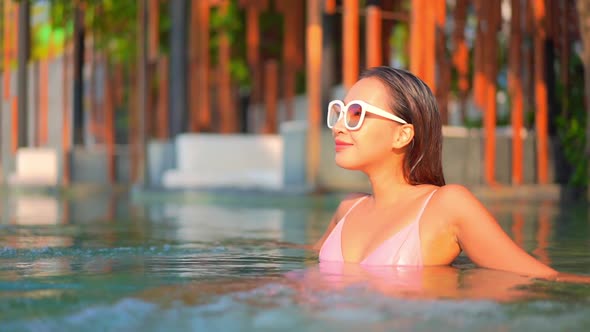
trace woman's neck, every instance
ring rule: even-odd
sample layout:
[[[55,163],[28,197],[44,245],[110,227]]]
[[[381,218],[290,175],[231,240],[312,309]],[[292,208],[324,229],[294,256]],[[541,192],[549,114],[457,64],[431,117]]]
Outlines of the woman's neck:
[[[392,169],[382,169],[384,170],[367,173],[371,184],[373,197],[376,208],[385,207],[398,200],[405,195],[407,195],[407,191],[413,187],[412,185],[408,183],[403,174],[403,170],[399,169],[398,171],[392,171]]]

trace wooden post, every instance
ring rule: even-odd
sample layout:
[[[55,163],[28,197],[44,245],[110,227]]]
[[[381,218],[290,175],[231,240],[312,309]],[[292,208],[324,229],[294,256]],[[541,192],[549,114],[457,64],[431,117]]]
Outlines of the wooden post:
[[[269,0],[240,0],[240,5],[246,9],[246,32],[247,54],[247,60],[251,76],[251,85],[250,98],[249,102],[250,106],[258,104],[262,101],[262,73],[260,55],[260,34],[259,17],[261,12],[268,9],[269,5]],[[277,2],[276,5],[281,6],[284,2]]]
[[[283,85],[283,98],[286,109],[286,119],[291,121],[294,117],[294,105],[293,105],[295,94],[295,78],[297,63],[297,57],[298,51],[297,47],[298,27],[299,29],[298,21],[301,16],[297,14],[302,5],[301,1],[297,0],[284,0],[275,4],[278,10],[283,14],[284,18],[283,63],[282,69]]]
[[[436,91],[436,95],[443,124],[448,124],[448,98],[450,90],[451,80],[451,64],[447,56],[446,49],[446,41],[447,39],[445,33],[446,11],[446,0],[437,0],[434,7],[435,13],[435,23],[433,28],[433,32],[435,37],[434,45],[433,49],[434,51],[432,63],[433,68],[432,69],[433,80],[437,81]]]
[[[12,134],[11,138],[12,148],[12,152],[15,156],[19,147],[19,143],[18,139],[19,133],[19,122],[18,101],[18,97],[15,92],[11,97],[11,101],[12,123]]]
[[[537,137],[537,174],[539,184],[548,184],[548,121],[547,88],[545,74],[545,52],[546,28],[545,24],[546,16],[545,5],[544,0],[534,0],[533,5],[533,10],[535,21],[534,48],[535,89],[535,103],[536,109],[535,126]]]
[[[168,109],[169,101],[168,86],[169,74],[168,76],[169,68],[169,64],[167,56],[162,56],[158,63],[158,79],[159,91],[156,108],[156,119],[157,123],[156,130],[156,137],[163,140],[169,138],[169,118]]]
[[[18,146],[25,147],[31,144],[28,140],[28,92],[29,81],[28,78],[28,63],[30,56],[30,2],[23,1],[18,3],[18,35],[17,58],[18,62],[17,73],[17,84],[18,114],[19,118],[18,123]]]
[[[246,29],[247,37],[247,59],[252,77],[250,102],[250,105],[254,105],[260,102],[262,89],[261,88],[260,52],[259,50],[260,44],[260,35],[259,18],[260,12],[258,6],[247,6],[246,12],[247,18],[247,25]]]
[[[325,0],[324,3],[325,3],[324,6],[325,6],[324,10],[326,14],[334,14],[336,11],[336,0]]]
[[[424,29],[423,0],[411,0],[410,19],[410,38],[409,47],[410,71],[419,77],[423,77],[424,71],[424,64],[423,57],[425,45],[424,40]]]
[[[147,0],[140,0],[138,12],[137,57],[137,70],[136,85],[137,93],[135,96],[137,103],[135,109],[137,125],[135,133],[135,140],[136,144],[135,148],[136,152],[135,172],[131,173],[134,175],[133,181],[135,184],[145,185],[145,161],[145,145],[146,125],[145,112],[147,101],[147,81],[147,59],[146,40]]]
[[[39,59],[39,79],[38,83],[39,91],[39,104],[38,115],[39,117],[37,126],[38,136],[38,142],[39,146],[43,146],[47,144],[48,138],[48,90],[49,80],[48,75],[49,59]]]
[[[12,121],[12,134],[11,132],[12,153],[16,155],[19,145],[19,123],[18,100],[18,92],[17,94],[18,87],[10,83],[9,96],[10,104],[12,115],[11,117]],[[10,39],[12,53],[10,57],[10,61],[14,61],[17,57],[18,49],[18,40],[19,12],[19,4],[13,2],[10,8],[11,10],[9,19],[9,23],[12,27],[10,30],[13,35]],[[8,79],[11,80],[13,76],[12,74],[13,70],[11,70],[8,75]],[[14,74],[15,78],[18,75]]]
[[[379,1],[368,1],[366,11],[366,60],[368,68],[379,66],[382,64],[382,46],[381,42],[382,38],[382,17],[381,8],[379,5]]]
[[[231,47],[228,33],[225,31],[219,31],[218,76],[218,103],[221,123],[220,124],[220,131],[223,133],[231,133],[236,131],[237,127],[235,105],[232,90],[230,67],[231,53]],[[220,10],[224,13],[228,11],[229,1],[224,1],[221,6]]]
[[[438,87],[436,79],[436,8],[431,1],[427,1],[427,4],[423,2],[423,8],[424,12],[421,14],[424,16],[423,21],[424,25],[423,29],[425,46],[423,50],[423,70],[422,79],[431,89],[434,94],[437,94]]]
[[[277,126],[278,80],[278,72],[279,68],[277,60],[268,60],[265,64],[265,76],[264,83],[265,87],[264,92],[264,96],[266,112],[265,120],[264,133],[269,134],[277,134]]]
[[[114,86],[112,83],[112,74],[108,61],[103,61],[105,70],[103,83],[104,95],[103,105],[104,119],[103,133],[107,156],[107,172],[110,183],[112,184],[116,182],[116,165],[115,160],[116,156],[115,145],[114,111],[114,105],[113,90]]]
[[[467,98],[469,87],[469,80],[468,76],[469,70],[469,52],[465,37],[465,28],[467,16],[468,2],[470,0],[457,0],[454,15],[454,20],[455,24],[453,33],[454,45],[453,64],[457,72],[459,92],[461,120],[464,122],[466,117],[467,109]]]
[[[524,125],[523,100],[523,87],[521,78],[522,60],[522,9],[520,0],[511,0],[511,6],[512,10],[510,34],[509,67],[508,77],[509,91],[511,98],[512,150],[512,183],[516,185],[522,184],[523,180],[523,145],[521,133]]]
[[[15,49],[16,23],[16,16],[15,11],[16,4],[13,4],[12,0],[5,0],[3,10],[4,17],[3,24],[4,22],[3,54],[3,93],[4,99],[8,100],[11,96],[11,80],[12,62],[15,57]]]
[[[63,71],[63,76],[64,78],[62,83],[63,95],[63,110],[64,114],[63,118],[62,153],[61,159],[62,165],[62,185],[69,185],[70,181],[70,154],[73,141],[72,132],[72,110],[73,98],[71,81],[73,80],[73,47],[72,43],[68,41],[64,47],[63,62],[64,60]]]
[[[147,26],[148,32],[148,61],[153,64],[157,62],[159,57],[159,32],[160,0],[149,0],[148,7],[148,19],[149,21]]]
[[[488,185],[495,185],[496,137],[495,138],[496,126],[496,118],[497,108],[496,99],[497,85],[496,80],[498,68],[497,63],[497,51],[498,47],[497,34],[501,20],[500,11],[500,1],[494,2],[485,2],[483,13],[486,15],[486,31],[484,31],[486,45],[485,62],[485,107],[483,120],[485,137],[484,158],[484,178]]]
[[[486,26],[485,19],[485,1],[476,1],[476,13],[478,22],[477,24],[476,37],[474,51],[473,97],[475,106],[480,110],[483,111],[485,104],[485,68],[484,70],[485,62],[485,55],[487,51],[485,48],[485,39],[484,26]]]
[[[210,9],[208,1],[192,1],[191,6],[193,7],[192,14],[197,19],[192,19],[191,29],[192,33],[196,34],[195,39],[191,38],[191,42],[197,42],[196,45],[196,74],[191,75],[192,85],[195,89],[191,88],[197,94],[190,94],[193,96],[198,96],[197,102],[191,103],[191,119],[198,119],[198,122],[191,122],[191,130],[196,130],[207,131],[211,130],[211,116],[209,91],[209,27]]]
[[[160,42],[159,33],[160,11],[160,0],[148,0],[147,7],[147,24],[146,28],[147,56],[146,78],[148,82],[146,89],[146,108],[145,112],[146,122],[146,139],[149,139],[153,137],[161,124],[154,121],[156,118],[155,113],[157,112],[155,104],[155,101],[162,92],[158,90],[154,91],[153,84],[153,80],[156,75],[159,57],[159,46]],[[169,87],[163,87],[167,90]],[[162,88],[160,84],[158,87]]]
[[[342,52],[343,78],[344,88],[349,89],[358,80],[359,72],[359,51],[360,47],[359,40],[359,0],[343,0],[343,7],[342,32],[343,30],[342,39]]]
[[[320,146],[321,138],[320,133],[321,113],[321,83],[322,79],[321,75],[322,43],[322,8],[320,0],[307,0],[306,53],[306,72],[308,104],[309,113],[308,118],[307,153],[307,173],[308,185],[312,188],[317,188],[317,178],[319,170],[320,160]]]
[[[436,12],[434,7],[431,3],[424,0],[412,0],[410,18],[410,70],[424,81],[431,89],[435,94],[437,89],[435,77],[435,49],[436,45],[435,40],[435,36]]]

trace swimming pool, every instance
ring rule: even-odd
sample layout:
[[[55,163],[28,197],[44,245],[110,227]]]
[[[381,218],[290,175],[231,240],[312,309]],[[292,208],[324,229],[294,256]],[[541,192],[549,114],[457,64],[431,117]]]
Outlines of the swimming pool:
[[[453,267],[416,270],[410,268],[362,269],[355,266],[332,266],[318,263],[315,255],[293,245],[313,242],[322,234],[338,201],[338,196],[298,197],[280,197],[246,194],[198,194],[182,199],[161,197],[136,201],[125,195],[92,194],[75,200],[43,195],[3,195],[0,210],[0,331],[127,330],[156,331],[162,330],[229,331],[302,330],[312,331],[453,330],[581,330],[590,325],[590,286],[527,280],[512,274],[476,268],[461,256]],[[514,202],[484,202],[516,242],[541,260],[562,271],[590,274],[590,223],[587,206],[560,206],[556,203],[530,200]]]

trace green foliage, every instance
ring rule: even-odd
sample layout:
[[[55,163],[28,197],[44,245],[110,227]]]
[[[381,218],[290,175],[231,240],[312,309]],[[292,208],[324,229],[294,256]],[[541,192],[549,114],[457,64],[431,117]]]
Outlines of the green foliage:
[[[409,28],[408,24],[402,23],[397,23],[393,28],[389,40],[390,47],[392,48],[392,52],[395,59],[396,64],[403,68],[409,68],[409,53],[407,48],[409,36]]]
[[[570,72],[571,81],[566,90],[563,85],[559,84],[557,89],[557,93],[560,98],[562,107],[562,111],[558,116],[556,120],[558,137],[560,139],[565,157],[572,167],[572,173],[569,178],[569,185],[582,187],[587,186],[589,182],[588,165],[588,160],[585,154],[586,135],[585,130],[587,118],[587,114],[584,104],[584,82],[583,71],[579,70],[582,66],[581,61],[577,55],[573,54],[570,63],[570,68],[567,68]]]
[[[244,32],[244,25],[245,19],[243,14],[239,9],[237,0],[232,0],[224,13],[218,8],[214,8],[211,13],[210,22],[211,37],[209,46],[210,52],[210,57],[212,65],[216,65],[218,60],[220,40],[223,35],[228,36],[232,51],[230,62],[230,74],[233,80],[240,86],[248,86],[250,83],[250,74],[246,59],[246,48]]]
[[[137,19],[138,1],[106,0],[86,0],[84,3],[84,21],[87,31],[93,35],[96,49],[109,54],[109,58],[112,62],[119,63],[127,63],[136,59],[137,31]],[[65,28],[65,38],[71,38],[73,33],[73,26],[75,10],[73,1],[69,0],[50,0],[51,6],[51,23],[53,28]]]

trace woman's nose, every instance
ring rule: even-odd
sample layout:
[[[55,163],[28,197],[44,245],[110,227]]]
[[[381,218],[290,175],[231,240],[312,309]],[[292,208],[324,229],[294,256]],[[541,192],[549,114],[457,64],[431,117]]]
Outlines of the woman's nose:
[[[332,127],[333,132],[344,132],[342,131],[346,130],[345,121],[345,114],[341,113],[337,121],[333,127],[333,129]]]

